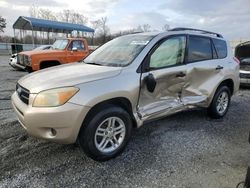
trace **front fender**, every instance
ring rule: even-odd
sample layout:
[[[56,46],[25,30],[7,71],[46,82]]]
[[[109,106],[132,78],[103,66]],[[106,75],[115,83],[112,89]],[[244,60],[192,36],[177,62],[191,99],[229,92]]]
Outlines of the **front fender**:
[[[77,85],[76,87],[80,87],[80,91],[72,98],[71,98],[69,102],[90,107],[92,107],[99,103],[113,98],[117,98],[120,97],[128,99],[130,102],[134,113],[135,110],[136,112],[136,107],[138,99],[139,93],[140,75],[138,74],[132,74],[134,75],[122,73],[118,75],[110,78],[102,79]]]

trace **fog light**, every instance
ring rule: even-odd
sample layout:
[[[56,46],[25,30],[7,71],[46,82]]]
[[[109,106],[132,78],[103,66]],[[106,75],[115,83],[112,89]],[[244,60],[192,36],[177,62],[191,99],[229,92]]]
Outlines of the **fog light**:
[[[50,130],[51,132],[51,136],[56,136],[57,133],[55,129],[51,128]]]

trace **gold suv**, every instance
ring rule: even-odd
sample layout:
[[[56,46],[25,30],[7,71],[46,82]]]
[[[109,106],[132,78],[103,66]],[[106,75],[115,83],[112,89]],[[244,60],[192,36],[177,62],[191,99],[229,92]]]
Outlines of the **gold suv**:
[[[103,45],[87,57],[83,62],[55,67],[29,74],[18,81],[15,92],[12,96],[13,107],[23,128],[31,135],[52,141],[69,144],[78,141],[86,154],[95,160],[103,161],[117,156],[125,147],[130,138],[133,127],[139,127],[147,121],[163,117],[192,107],[203,107],[208,109],[208,114],[214,118],[222,118],[229,108],[231,96],[239,89],[239,63],[233,56],[228,44],[220,34],[207,31],[185,28],[176,28],[167,32],[161,33],[140,33],[119,37]]]

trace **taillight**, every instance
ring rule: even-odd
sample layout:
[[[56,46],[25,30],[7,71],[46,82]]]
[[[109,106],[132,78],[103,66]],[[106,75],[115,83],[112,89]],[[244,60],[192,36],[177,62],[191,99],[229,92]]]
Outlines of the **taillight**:
[[[239,64],[240,64],[240,60],[236,57],[233,57],[234,61]]]

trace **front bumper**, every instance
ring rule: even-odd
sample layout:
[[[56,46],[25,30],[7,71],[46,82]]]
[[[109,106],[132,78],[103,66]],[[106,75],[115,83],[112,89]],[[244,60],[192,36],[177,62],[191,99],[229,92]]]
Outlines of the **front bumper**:
[[[71,103],[67,103],[61,106],[57,107],[49,107],[51,108],[44,107],[40,108],[36,107],[32,107],[32,104],[27,105],[20,100],[16,92],[11,96],[12,105],[20,123],[25,130],[32,136],[52,141],[60,143],[70,144],[75,142],[77,138],[80,129],[83,121],[86,115],[89,110],[89,107],[87,107]]]
[[[17,63],[16,59],[12,58],[10,58],[10,60],[9,65],[15,69],[21,70],[25,70],[25,66],[22,65]]]

